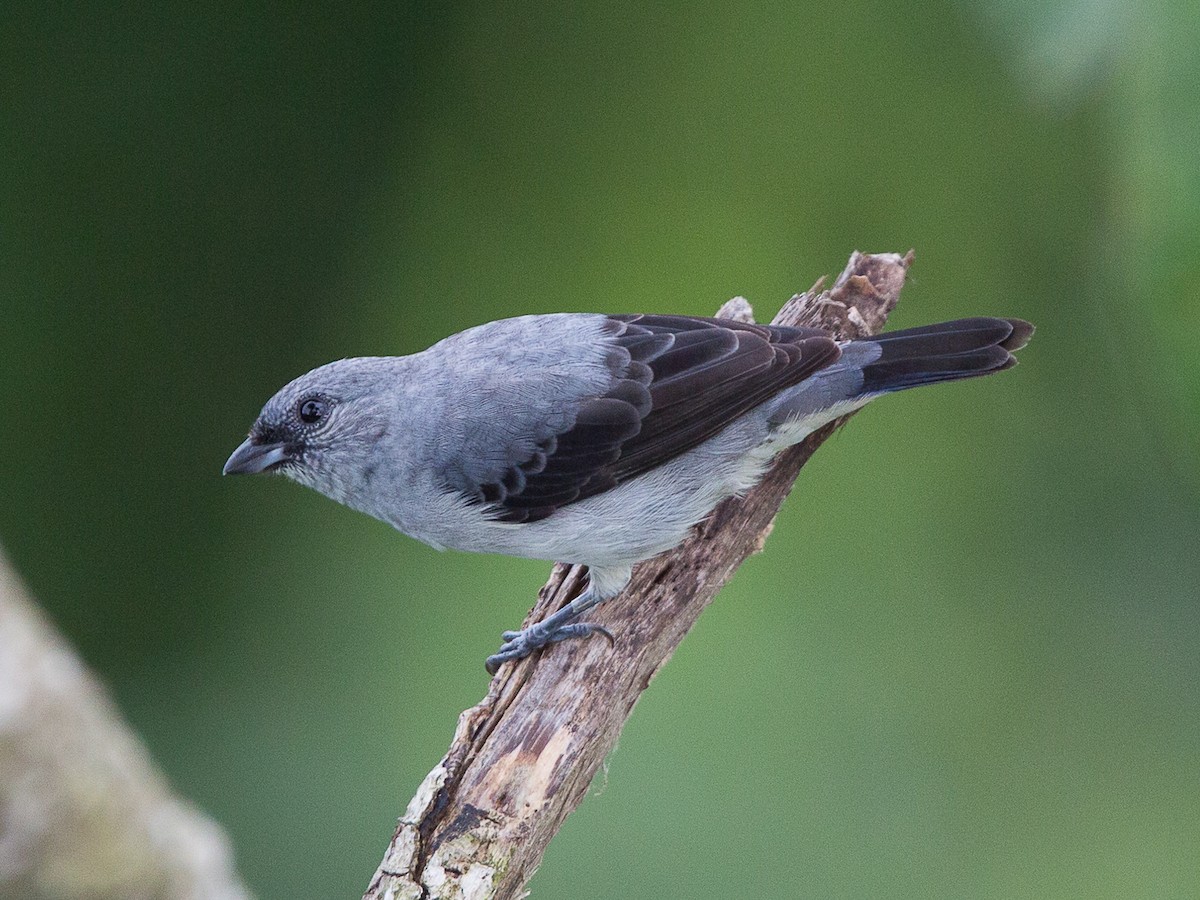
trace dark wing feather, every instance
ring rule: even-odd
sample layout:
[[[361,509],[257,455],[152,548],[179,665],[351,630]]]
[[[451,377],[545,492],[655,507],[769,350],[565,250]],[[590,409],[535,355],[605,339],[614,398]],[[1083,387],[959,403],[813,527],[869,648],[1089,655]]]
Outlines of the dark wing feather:
[[[495,519],[515,523],[541,520],[567,504],[595,495],[646,472],[716,435],[740,416],[837,359],[841,352],[831,337],[818,329],[752,325],[732,321],[681,316],[628,315],[611,317],[614,346],[621,351],[612,355],[615,382],[605,394],[582,403],[572,427],[540,446],[531,458],[506,472],[500,482],[482,486],[479,499],[493,506]]]

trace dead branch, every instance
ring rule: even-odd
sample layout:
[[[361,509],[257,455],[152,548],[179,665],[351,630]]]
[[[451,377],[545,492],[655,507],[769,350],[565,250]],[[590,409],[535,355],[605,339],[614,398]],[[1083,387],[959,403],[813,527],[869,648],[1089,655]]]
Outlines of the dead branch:
[[[602,605],[590,619],[608,626],[618,638],[615,648],[603,640],[575,641],[553,646],[516,664],[502,666],[479,705],[461,713],[448,753],[421,785],[402,818],[363,900],[508,900],[521,895],[556,831],[580,802],[640,696],[715,595],[748,556],[762,549],[776,514],[805,461],[844,420],[838,420],[779,456],[756,489],[721,504],[682,546],[638,566],[626,592]],[[878,332],[897,302],[912,255],[855,253],[830,291],[811,290],[793,297],[774,320],[776,324],[820,325],[844,340]],[[579,590],[584,568],[557,565],[522,628],[562,607]],[[750,305],[739,297],[724,306],[719,315],[750,319]]]

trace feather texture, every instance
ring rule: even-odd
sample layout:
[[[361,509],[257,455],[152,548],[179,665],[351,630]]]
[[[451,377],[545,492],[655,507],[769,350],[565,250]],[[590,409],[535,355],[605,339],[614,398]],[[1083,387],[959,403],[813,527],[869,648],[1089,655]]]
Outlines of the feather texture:
[[[743,414],[836,360],[840,352],[835,341],[821,330],[752,325],[723,320],[677,316],[630,315],[608,317],[607,338],[615,352],[608,356],[614,380],[604,394],[582,401],[571,426],[555,436],[553,447],[545,446],[514,467],[520,478],[504,472],[499,481],[481,486],[479,499],[494,506],[495,519],[512,523],[531,522],[547,517],[565,505],[599,494],[650,470],[713,437]]]

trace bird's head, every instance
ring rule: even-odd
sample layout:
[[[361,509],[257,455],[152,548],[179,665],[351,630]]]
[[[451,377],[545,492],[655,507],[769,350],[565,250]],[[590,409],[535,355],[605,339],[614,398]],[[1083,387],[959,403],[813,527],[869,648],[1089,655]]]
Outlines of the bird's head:
[[[275,471],[341,502],[354,505],[354,499],[374,473],[378,441],[387,433],[387,384],[391,384],[389,358],[344,359],[315,369],[287,384],[266,403],[244,442],[229,457],[222,474],[252,474]]]

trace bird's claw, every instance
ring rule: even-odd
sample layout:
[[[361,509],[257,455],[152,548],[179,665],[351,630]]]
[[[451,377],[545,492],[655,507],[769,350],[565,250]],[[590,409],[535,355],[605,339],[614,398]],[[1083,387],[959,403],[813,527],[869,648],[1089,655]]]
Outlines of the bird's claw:
[[[506,631],[502,633],[502,646],[497,653],[487,658],[485,666],[489,674],[494,675],[502,664],[509,661],[521,659],[544,646],[573,638],[582,638],[597,634],[606,638],[610,644],[615,646],[615,638],[607,628],[599,624],[583,622],[562,625],[552,629],[546,629],[539,623],[520,631]]]

